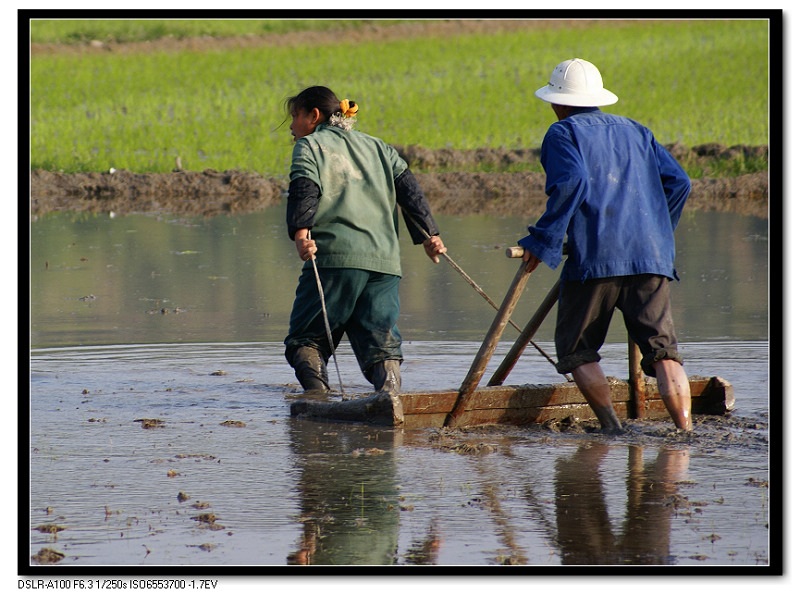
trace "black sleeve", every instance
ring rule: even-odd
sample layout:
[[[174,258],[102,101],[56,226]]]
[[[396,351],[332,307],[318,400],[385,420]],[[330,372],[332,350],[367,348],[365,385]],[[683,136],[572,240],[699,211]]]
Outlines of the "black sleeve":
[[[406,224],[414,244],[421,244],[427,239],[426,235],[420,231],[419,226],[430,236],[438,235],[439,231],[432,214],[428,203],[415,177],[407,168],[403,173],[398,176],[394,181],[398,203],[400,207]]]
[[[321,192],[316,183],[307,178],[298,178],[291,181],[289,187],[286,220],[290,239],[294,240],[294,235],[298,229],[313,227],[314,220],[318,207]]]

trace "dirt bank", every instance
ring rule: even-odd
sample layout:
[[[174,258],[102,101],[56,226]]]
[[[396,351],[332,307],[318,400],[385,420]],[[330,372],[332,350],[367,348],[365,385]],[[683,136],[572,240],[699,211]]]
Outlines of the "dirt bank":
[[[223,171],[179,171],[155,174],[140,174],[124,170],[73,174],[35,170],[31,172],[30,205],[32,217],[56,211],[112,212],[119,214],[162,212],[208,216],[252,213],[280,203],[288,181],[236,170]],[[442,173],[415,173],[435,213],[458,215],[477,213],[501,216],[514,215],[530,218],[542,212],[545,205],[544,174],[531,172],[501,173],[477,172],[477,168],[508,166],[515,163],[539,161],[538,149],[503,150],[499,149],[456,150],[448,149],[436,151],[414,146],[398,146],[398,150],[416,172],[428,170],[450,170]],[[703,177],[693,180],[693,189],[686,206],[687,210],[723,211],[762,217],[768,217],[769,180],[767,171],[730,178]],[[717,145],[702,145],[692,149],[676,144],[668,147],[675,156],[707,168],[711,162],[758,154],[766,156],[767,147],[724,147]]]

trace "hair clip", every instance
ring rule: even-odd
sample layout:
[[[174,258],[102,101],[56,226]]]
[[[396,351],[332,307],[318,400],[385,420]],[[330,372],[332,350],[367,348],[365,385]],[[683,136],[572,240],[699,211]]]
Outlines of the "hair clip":
[[[344,117],[349,118],[354,117],[358,111],[358,105],[354,102],[347,99],[343,99],[340,103],[341,112]]]

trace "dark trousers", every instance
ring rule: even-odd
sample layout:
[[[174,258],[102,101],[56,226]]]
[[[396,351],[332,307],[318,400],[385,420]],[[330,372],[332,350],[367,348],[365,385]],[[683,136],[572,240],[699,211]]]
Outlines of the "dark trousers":
[[[360,367],[365,376],[373,365],[384,360],[394,359],[402,361],[401,336],[396,324],[400,314],[399,289],[400,276],[391,275],[358,269],[318,268],[334,345],[336,349],[344,334],[348,337]],[[285,340],[287,361],[291,364],[295,350],[303,345],[318,349],[326,362],[331,355],[331,350],[328,342],[316,279],[312,268],[304,268],[299,280],[290,321],[289,333]]]
[[[678,354],[677,343],[671,312],[668,279],[659,275],[644,274],[638,275],[593,279],[584,282],[576,281],[562,281],[555,335],[556,348],[558,359],[557,370],[561,373],[568,373],[580,365],[600,361],[599,349],[604,342],[615,308],[622,312],[627,331],[642,352],[642,369],[647,376],[656,377],[652,364],[660,359],[671,359],[682,363],[682,357]]]

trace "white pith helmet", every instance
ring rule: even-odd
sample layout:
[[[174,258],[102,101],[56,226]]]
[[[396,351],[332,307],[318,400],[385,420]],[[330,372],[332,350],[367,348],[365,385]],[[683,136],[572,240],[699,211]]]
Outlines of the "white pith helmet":
[[[618,96],[604,88],[600,71],[591,63],[583,59],[575,58],[560,63],[554,69],[547,85],[537,90],[535,96],[550,103],[576,107],[590,107],[610,105],[618,102]]]

